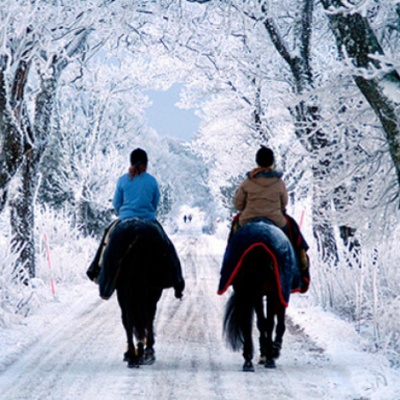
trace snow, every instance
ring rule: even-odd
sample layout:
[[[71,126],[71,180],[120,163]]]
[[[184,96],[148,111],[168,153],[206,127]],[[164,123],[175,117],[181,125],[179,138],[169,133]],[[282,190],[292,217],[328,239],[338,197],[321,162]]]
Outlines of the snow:
[[[125,336],[115,295],[108,301],[101,300],[98,295],[97,286],[88,281],[69,287],[57,286],[57,297],[49,296],[49,301],[19,323],[0,329],[0,399],[15,400],[32,399],[107,399],[114,400],[138,398],[149,399],[265,399],[287,399],[400,400],[400,372],[392,368],[383,356],[367,352],[364,340],[359,336],[352,325],[321,309],[310,305],[306,295],[293,295],[288,311],[287,325],[281,358],[277,361],[277,370],[268,370],[257,364],[255,373],[245,373],[241,371],[243,361],[240,353],[234,353],[226,348],[222,339],[222,313],[229,294],[217,297],[216,292],[224,243],[223,235],[217,232],[215,236],[199,234],[194,223],[192,232],[186,223],[185,229],[172,236],[183,265],[187,286],[183,301],[176,300],[171,290],[165,291],[159,303],[155,325],[156,331],[156,363],[151,366],[143,366],[138,369],[128,369],[121,359],[125,348]],[[258,342],[256,328],[254,332],[255,348]]]

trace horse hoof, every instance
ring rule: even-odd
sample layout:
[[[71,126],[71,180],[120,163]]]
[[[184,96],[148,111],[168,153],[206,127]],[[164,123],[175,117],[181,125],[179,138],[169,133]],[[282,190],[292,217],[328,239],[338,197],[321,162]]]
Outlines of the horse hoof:
[[[139,365],[138,360],[128,360],[128,362],[127,367],[131,369],[135,368],[139,368]]]
[[[276,368],[276,365],[274,359],[266,359],[264,364],[265,368],[274,369]]]
[[[145,365],[150,365],[154,364],[155,360],[156,360],[155,353],[154,349],[150,348],[146,348],[144,352],[143,363]]]
[[[137,357],[139,357],[139,358],[144,356],[144,346],[143,342],[138,342],[136,352]]]
[[[282,343],[276,341],[272,343],[272,355],[274,359],[278,359],[280,356],[280,351],[282,347]]]
[[[254,367],[252,362],[250,361],[246,361],[243,366],[243,371],[246,372],[254,372]]]

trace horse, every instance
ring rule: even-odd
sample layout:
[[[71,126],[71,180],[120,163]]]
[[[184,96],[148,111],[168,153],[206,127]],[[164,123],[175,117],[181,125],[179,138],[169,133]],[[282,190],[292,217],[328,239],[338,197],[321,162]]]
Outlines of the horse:
[[[275,359],[279,358],[285,327],[285,320],[286,306],[279,300],[278,289],[272,258],[262,247],[256,247],[247,254],[239,271],[232,284],[234,290],[229,299],[226,306],[223,323],[223,331],[227,343],[235,352],[243,348],[243,356],[245,361],[243,367],[243,371],[254,371],[254,366],[252,362],[254,351],[252,336],[253,317],[255,312],[257,319],[257,325],[260,335],[259,339],[260,351],[260,363],[264,364],[266,368],[276,368]],[[277,319],[275,338],[273,338],[275,319]],[[264,298],[266,298],[266,316],[264,308]]]
[[[285,315],[290,293],[300,291],[301,279],[295,254],[292,246],[288,238],[282,231],[267,220],[261,218],[247,224],[236,232],[229,241],[224,257],[218,294],[224,293],[231,284],[233,288],[233,292],[227,302],[223,319],[223,334],[227,344],[233,351],[243,350],[243,371],[254,371],[253,359],[254,351],[252,333],[254,313],[256,314],[259,333],[260,357],[259,363],[268,368],[276,368],[276,360],[280,355],[285,328]]]
[[[174,247],[159,223],[134,218],[129,220],[120,222],[112,231],[103,257],[99,279],[100,296],[104,299],[109,299],[116,289],[118,303],[121,310],[121,319],[126,333],[127,343],[127,350],[123,355],[123,359],[129,368],[136,368],[142,365],[152,365],[155,361],[155,351],[154,324],[157,308],[157,304],[161,297],[164,289],[174,287],[176,298],[181,298],[185,284],[182,274],[180,262]]]

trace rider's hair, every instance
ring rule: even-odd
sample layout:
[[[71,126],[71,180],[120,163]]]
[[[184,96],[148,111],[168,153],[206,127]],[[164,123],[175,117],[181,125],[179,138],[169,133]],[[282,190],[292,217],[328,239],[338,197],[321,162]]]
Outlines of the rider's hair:
[[[272,150],[262,145],[261,144],[261,148],[257,151],[256,156],[256,163],[261,167],[267,168],[272,166],[274,163],[274,155]]]
[[[129,175],[132,180],[134,176],[139,175],[145,171],[146,171],[148,160],[147,154],[144,150],[140,148],[137,148],[131,152],[130,157],[130,163],[131,165],[129,169]]]

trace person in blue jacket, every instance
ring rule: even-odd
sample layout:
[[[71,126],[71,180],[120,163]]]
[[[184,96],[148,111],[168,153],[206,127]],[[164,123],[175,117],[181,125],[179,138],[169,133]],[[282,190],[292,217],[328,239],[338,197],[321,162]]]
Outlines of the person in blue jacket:
[[[156,212],[160,197],[159,187],[156,179],[151,175],[147,171],[148,158],[146,153],[142,148],[137,148],[130,153],[130,161],[131,165],[128,173],[121,176],[118,180],[117,185],[112,204],[120,220],[122,221],[136,217],[146,220],[152,221],[156,220]]]
[[[113,222],[106,229],[96,254],[87,272],[88,277],[96,283],[99,275],[104,252],[109,240],[109,238],[114,228],[119,222],[128,220],[136,217],[148,221],[154,222],[159,225],[156,219],[156,212],[160,197],[159,187],[156,180],[153,176],[146,172],[148,161],[147,153],[142,148],[137,148],[130,153],[130,166],[129,171],[118,179],[116,188],[112,204],[119,218]]]

